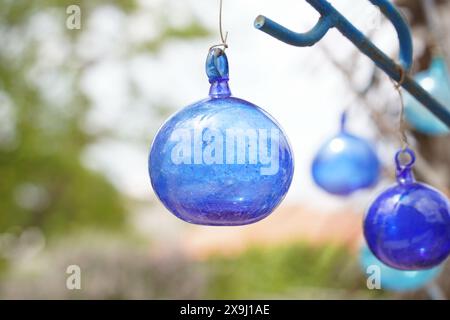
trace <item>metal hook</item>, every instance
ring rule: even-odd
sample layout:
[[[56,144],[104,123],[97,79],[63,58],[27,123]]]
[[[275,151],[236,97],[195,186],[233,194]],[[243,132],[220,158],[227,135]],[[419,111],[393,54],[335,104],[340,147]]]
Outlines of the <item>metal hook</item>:
[[[258,29],[286,43],[291,45],[304,47],[305,46],[312,46],[323,38],[330,28],[334,27],[334,20],[332,16],[328,15],[322,16],[313,28],[309,32],[303,33],[297,33],[290,30],[282,26],[268,18],[264,16],[260,15],[255,19],[254,26]]]
[[[383,14],[391,21],[397,32],[400,48],[400,64],[398,64],[390,58],[370,41],[365,35],[354,26],[338,11],[327,0],[305,0],[312,6],[322,15],[316,25],[309,32],[303,33],[296,33],[263,16],[258,16],[254,24],[256,28],[286,43],[296,46],[311,46],[320,41],[329,30],[334,27],[353,43],[358,49],[366,55],[381,69],[392,79],[400,85],[420,102],[431,112],[450,128],[450,107],[447,109],[426,91],[415,81],[408,74],[412,64],[413,50],[411,33],[407,24],[402,15],[389,0],[368,0],[374,5],[380,8]]]
[[[223,27],[222,23],[223,9],[223,0],[220,0],[219,19],[219,26],[220,36],[222,43],[226,46],[227,46],[228,30],[226,33],[224,38],[223,33]]]
[[[214,45],[209,48],[209,50],[220,47],[224,48],[222,49],[224,50],[228,48],[227,40],[228,36],[228,30],[225,34],[225,37],[223,34],[222,15],[223,17],[223,0],[220,0],[219,5],[219,32],[221,40],[221,43],[219,44]]]

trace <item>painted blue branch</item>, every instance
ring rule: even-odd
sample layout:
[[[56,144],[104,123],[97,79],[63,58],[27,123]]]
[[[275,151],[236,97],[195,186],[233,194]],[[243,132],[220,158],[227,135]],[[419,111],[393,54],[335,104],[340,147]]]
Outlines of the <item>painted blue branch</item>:
[[[275,22],[270,19],[260,15],[256,19],[254,24],[256,28],[261,30],[278,39],[286,43],[291,45],[304,47],[305,46],[312,46],[323,38],[330,28],[334,26],[333,22],[330,16],[322,16],[317,23],[309,32],[303,33],[297,33],[290,30],[282,26]]]
[[[394,5],[388,0],[368,0],[374,5],[378,6],[383,13],[391,22],[395,28],[398,36],[400,48],[400,64],[396,63],[377,47],[362,33],[356,28],[339,12],[326,0],[305,0],[312,6],[322,15],[315,27],[307,33],[296,33],[269,19],[263,16],[258,16],[255,22],[255,27],[260,30],[286,43],[296,46],[304,47],[313,45],[322,39],[329,29],[334,27],[338,30],[366,55],[381,69],[390,77],[399,83],[402,79],[402,75],[405,71],[409,71],[412,65],[413,50],[411,34],[408,25]],[[435,99],[407,74],[401,86],[406,90],[449,127],[450,127],[450,109],[446,108]]]

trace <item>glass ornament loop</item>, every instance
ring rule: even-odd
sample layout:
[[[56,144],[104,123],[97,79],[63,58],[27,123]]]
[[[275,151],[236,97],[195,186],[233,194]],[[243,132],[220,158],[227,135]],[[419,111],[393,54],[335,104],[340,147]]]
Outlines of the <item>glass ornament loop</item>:
[[[206,61],[206,72],[210,83],[224,80],[229,81],[229,70],[228,59],[225,53],[221,48],[216,47],[210,49]]]
[[[216,98],[231,97],[231,92],[228,84],[229,78],[229,70],[228,59],[225,53],[225,51],[220,48],[216,47],[212,47],[209,51],[207,57],[205,65],[206,73],[211,86],[209,94],[211,98]]]
[[[413,150],[409,148],[398,150],[395,156],[396,170],[396,175],[398,183],[401,184],[413,183],[415,180],[412,169],[416,160],[415,154]],[[402,160],[402,156],[407,155],[409,159],[405,164]]]

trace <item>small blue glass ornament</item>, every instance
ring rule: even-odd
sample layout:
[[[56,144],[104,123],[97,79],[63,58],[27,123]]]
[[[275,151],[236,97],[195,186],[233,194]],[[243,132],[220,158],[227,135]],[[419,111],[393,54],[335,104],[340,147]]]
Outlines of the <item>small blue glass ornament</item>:
[[[397,184],[389,188],[379,195],[367,211],[364,222],[364,234],[369,248],[378,259],[390,267],[402,270],[420,270],[429,269],[438,265],[446,259],[450,252],[450,204],[447,197],[437,190],[425,184],[416,182],[412,172],[412,168],[415,161],[415,153],[407,148],[398,152],[395,157],[396,165]],[[411,158],[408,163],[402,164],[401,157],[407,155]]]
[[[161,128],[157,134],[152,145],[149,158],[149,172],[152,186],[158,197],[168,210],[184,221],[195,224],[217,226],[234,226],[250,224],[265,218],[278,206],[285,196],[291,184],[294,168],[293,156],[289,142],[279,125],[270,115],[257,106],[246,101],[231,96],[229,84],[228,60],[223,50],[216,47],[210,49],[206,62],[206,70],[211,86],[208,98],[188,106],[171,117]]]
[[[448,108],[450,108],[450,78],[448,72],[448,68],[443,56],[436,56],[432,61],[429,70],[419,73],[415,76],[415,80],[427,91],[435,97],[440,102]],[[405,96],[405,117],[409,124],[418,131],[430,135],[441,135],[448,134],[450,131],[444,123],[437,118],[417,101],[414,97],[407,93]]]
[[[439,276],[443,268],[440,266],[427,270],[409,271],[400,270],[389,267],[377,259],[365,244],[360,251],[360,264],[363,271],[366,274],[371,267],[375,266],[379,268],[380,274],[381,288],[387,290],[401,292],[418,290],[425,286]]]
[[[377,183],[380,173],[380,162],[375,152],[369,142],[361,138],[349,133],[346,129],[346,113],[344,112],[341,118],[341,125],[340,132],[335,136],[325,142],[320,148],[313,161],[312,168],[312,175],[315,182],[318,186],[329,193],[340,196],[346,196],[358,190],[371,187]]]

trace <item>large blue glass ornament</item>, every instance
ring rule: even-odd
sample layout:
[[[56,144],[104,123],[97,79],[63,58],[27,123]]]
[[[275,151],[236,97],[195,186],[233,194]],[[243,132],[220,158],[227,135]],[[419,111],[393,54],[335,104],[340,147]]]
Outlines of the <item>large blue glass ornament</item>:
[[[416,81],[427,91],[435,97],[440,102],[445,106],[450,109],[450,78],[448,72],[448,68],[444,58],[441,56],[436,56],[433,60],[429,70],[420,73],[415,76]],[[447,134],[450,132],[446,125],[425,108],[413,97],[410,94],[406,93],[405,98],[405,118],[416,130],[429,135],[442,135]]]
[[[440,266],[427,270],[413,271],[405,271],[392,268],[379,261],[372,253],[367,246],[364,245],[360,251],[360,264],[365,275],[371,267],[375,266],[379,268],[380,276],[381,288],[387,290],[400,292],[417,290],[425,286],[439,276],[443,268]]]
[[[315,182],[319,187],[331,194],[342,196],[346,196],[358,190],[370,187],[377,183],[380,173],[380,163],[376,154],[369,142],[348,132],[345,127],[346,123],[346,115],[344,112],[341,119],[341,129],[338,134],[325,142],[320,148],[313,161],[312,168],[312,175]]]
[[[248,102],[231,96],[228,84],[228,62],[224,50],[217,48],[212,48],[207,56],[206,69],[211,85],[209,98],[190,105],[174,115],[164,124],[157,134],[152,145],[149,158],[149,170],[152,186],[162,203],[176,216],[183,220],[194,224],[220,226],[234,226],[254,223],[266,217],[278,206],[285,196],[292,181],[294,166],[292,152],[288,140],[276,121],[262,109]]]
[[[369,247],[376,257],[388,266],[402,270],[420,270],[432,268],[443,262],[450,253],[450,203],[445,195],[425,184],[416,182],[412,172],[412,167],[415,161],[415,155],[411,149],[400,150],[396,155],[397,177],[397,184],[389,188],[379,195],[367,211],[364,223],[364,233]],[[410,162],[402,165],[400,157],[409,154]]]

